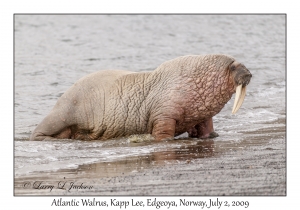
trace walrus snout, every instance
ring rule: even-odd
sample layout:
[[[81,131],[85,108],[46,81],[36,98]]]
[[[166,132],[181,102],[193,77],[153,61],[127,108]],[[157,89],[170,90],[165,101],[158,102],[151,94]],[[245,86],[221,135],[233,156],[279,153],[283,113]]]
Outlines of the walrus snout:
[[[252,75],[250,72],[245,74],[244,74],[239,77],[237,84],[240,85],[244,86],[248,85],[251,79]]]

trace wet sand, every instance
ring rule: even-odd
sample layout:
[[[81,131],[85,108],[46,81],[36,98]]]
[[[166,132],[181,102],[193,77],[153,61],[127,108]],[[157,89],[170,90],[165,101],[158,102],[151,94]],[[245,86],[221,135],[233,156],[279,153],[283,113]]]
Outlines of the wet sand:
[[[53,172],[36,172],[31,174],[15,177],[14,195],[91,195],[95,196],[116,195],[199,195],[219,196],[226,195],[245,195],[249,196],[256,195],[286,195],[286,136],[285,117],[268,124],[263,128],[253,131],[243,131],[244,138],[239,141],[205,140],[185,139],[173,140],[184,142],[185,146],[165,151],[154,152],[148,155],[131,157],[113,162],[102,162],[80,166],[76,169],[66,169]],[[193,142],[189,146],[186,142]]]

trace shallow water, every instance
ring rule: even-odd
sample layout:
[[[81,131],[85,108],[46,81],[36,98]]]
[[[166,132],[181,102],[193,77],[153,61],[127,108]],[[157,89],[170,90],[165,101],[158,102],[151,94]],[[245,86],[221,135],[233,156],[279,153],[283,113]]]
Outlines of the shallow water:
[[[175,164],[182,161],[191,161],[195,158],[207,158],[225,155],[227,151],[245,148],[254,145],[267,144],[273,140],[285,141],[286,102],[285,97],[286,82],[285,59],[285,15],[77,15],[15,15],[15,172],[17,176],[39,171],[53,171],[86,167],[108,169],[101,176],[117,173],[133,172],[145,167],[164,164]],[[183,55],[221,53],[231,55],[244,64],[251,72],[253,76],[247,90],[245,101],[236,115],[231,115],[233,98],[214,119],[215,130],[220,136],[212,140],[187,139],[185,134],[173,141],[157,142],[147,141],[133,144],[128,138],[113,140],[88,142],[67,140],[34,142],[28,140],[30,133],[52,108],[60,95],[76,81],[87,74],[101,69],[124,69],[136,71],[146,71],[153,70],[164,61]]]

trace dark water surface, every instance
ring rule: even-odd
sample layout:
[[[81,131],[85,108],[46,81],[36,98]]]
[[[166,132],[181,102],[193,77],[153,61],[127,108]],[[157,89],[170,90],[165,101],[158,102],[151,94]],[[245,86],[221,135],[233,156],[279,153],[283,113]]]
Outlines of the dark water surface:
[[[221,157],[231,150],[242,150],[253,145],[267,145],[274,141],[285,142],[285,127],[286,111],[285,90],[286,86],[285,61],[285,15],[280,15],[15,15],[15,173],[16,177],[35,172],[93,169],[100,176],[110,176],[137,171],[157,165],[174,164],[200,158]],[[183,55],[196,54],[210,54],[213,53],[222,53],[231,55],[244,64],[251,72],[253,76],[247,91],[245,101],[236,115],[231,114],[233,98],[214,119],[214,127],[219,136],[212,140],[189,139],[184,135],[173,141],[157,142],[148,141],[135,143],[126,138],[115,140],[89,142],[66,140],[37,142],[28,140],[30,134],[36,126],[50,111],[60,96],[78,79],[97,70],[112,69],[122,69],[136,71],[146,71],[153,70],[164,61]]]

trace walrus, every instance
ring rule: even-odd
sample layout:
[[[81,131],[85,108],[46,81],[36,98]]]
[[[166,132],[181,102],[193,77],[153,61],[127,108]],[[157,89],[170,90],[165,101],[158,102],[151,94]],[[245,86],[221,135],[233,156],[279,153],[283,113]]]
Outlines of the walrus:
[[[249,83],[252,76],[250,72],[243,64],[238,62],[232,56],[219,54],[211,54],[209,55],[191,55],[179,57],[165,62],[151,72],[136,72],[121,70],[104,70],[87,75],[79,80],[60,97],[52,110],[35,129],[30,136],[30,140],[70,139],[89,140],[102,140],[138,134],[151,134],[155,140],[169,140],[183,133],[188,132],[190,138],[212,138],[218,136],[213,127],[212,117],[216,115],[232,97],[233,93],[236,93],[232,114],[236,113],[243,103],[246,92],[246,87]]]

